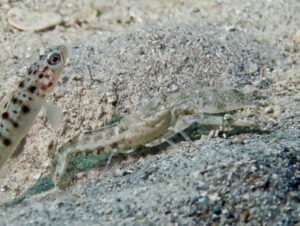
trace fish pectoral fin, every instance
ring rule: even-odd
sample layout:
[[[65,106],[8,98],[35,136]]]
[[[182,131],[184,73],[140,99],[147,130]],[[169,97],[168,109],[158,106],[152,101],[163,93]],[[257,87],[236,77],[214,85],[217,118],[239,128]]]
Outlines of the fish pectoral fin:
[[[46,103],[44,106],[44,108],[46,112],[46,117],[48,122],[50,123],[51,127],[55,129],[56,130],[58,130],[61,125],[63,121],[63,112],[60,110],[61,109],[52,103]]]
[[[4,95],[0,97],[0,108],[1,112],[3,110],[6,103],[12,98],[13,92],[8,93],[2,94]]]
[[[23,137],[15,149],[11,155],[11,158],[17,158],[15,157],[19,156],[20,152],[21,154],[24,148],[25,143],[26,145],[26,137],[27,136]]]

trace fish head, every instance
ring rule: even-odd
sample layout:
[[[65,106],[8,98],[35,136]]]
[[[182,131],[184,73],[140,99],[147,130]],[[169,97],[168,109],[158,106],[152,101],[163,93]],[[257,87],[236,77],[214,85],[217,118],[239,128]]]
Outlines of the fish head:
[[[45,55],[43,62],[41,62],[43,71],[42,75],[39,76],[40,80],[38,86],[42,92],[48,93],[52,91],[54,88],[66,63],[68,51],[66,46],[61,45],[51,49],[49,49]]]
[[[40,59],[30,67],[27,72],[27,79],[25,79],[26,85],[29,89],[31,88],[33,92],[38,94],[38,96],[44,97],[48,95],[48,94],[52,92],[59,79],[61,73],[66,63],[68,53],[67,46],[61,45],[50,49],[50,48],[46,50],[44,54],[40,55]]]

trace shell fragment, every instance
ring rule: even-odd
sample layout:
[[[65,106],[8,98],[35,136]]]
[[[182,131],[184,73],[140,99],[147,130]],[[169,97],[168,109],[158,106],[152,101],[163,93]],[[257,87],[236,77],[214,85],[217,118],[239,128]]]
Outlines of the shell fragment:
[[[8,13],[8,23],[12,26],[16,28],[21,30],[34,31],[39,31],[51,28],[58,24],[62,23],[62,18],[59,14],[52,12],[43,12],[29,11],[25,9],[18,8],[16,7],[17,8],[12,8]]]

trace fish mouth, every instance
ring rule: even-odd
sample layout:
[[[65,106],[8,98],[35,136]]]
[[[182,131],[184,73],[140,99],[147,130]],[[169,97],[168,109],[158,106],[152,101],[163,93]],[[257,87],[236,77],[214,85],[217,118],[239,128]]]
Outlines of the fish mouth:
[[[68,48],[64,45],[59,45],[57,48],[57,50],[61,55],[64,61],[65,63],[68,55]]]

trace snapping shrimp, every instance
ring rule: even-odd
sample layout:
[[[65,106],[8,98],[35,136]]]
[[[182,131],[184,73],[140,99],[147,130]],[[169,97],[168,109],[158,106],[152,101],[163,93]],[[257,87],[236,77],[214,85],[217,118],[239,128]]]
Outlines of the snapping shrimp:
[[[59,183],[62,175],[64,175],[66,168],[67,157],[71,154],[96,152],[98,154],[103,152],[110,153],[109,162],[113,153],[129,153],[134,150],[137,146],[142,145],[152,146],[157,145],[164,141],[169,141],[172,136],[179,132],[187,141],[190,138],[182,131],[194,122],[204,125],[219,126],[242,127],[252,127],[257,125],[251,122],[235,119],[226,114],[224,116],[212,115],[218,113],[225,113],[230,111],[253,106],[253,100],[252,96],[236,89],[207,89],[205,90],[188,90],[170,95],[163,95],[156,97],[135,112],[126,116],[118,123],[96,130],[90,131],[73,138],[63,145],[58,151],[58,160],[53,177],[54,183]]]

